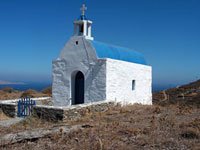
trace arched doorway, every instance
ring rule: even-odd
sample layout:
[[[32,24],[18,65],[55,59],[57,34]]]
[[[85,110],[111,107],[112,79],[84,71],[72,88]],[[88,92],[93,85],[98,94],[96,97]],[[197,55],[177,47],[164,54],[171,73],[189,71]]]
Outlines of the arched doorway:
[[[74,98],[74,104],[83,104],[84,102],[84,76],[82,72],[78,71],[76,74],[75,79],[75,83]]]

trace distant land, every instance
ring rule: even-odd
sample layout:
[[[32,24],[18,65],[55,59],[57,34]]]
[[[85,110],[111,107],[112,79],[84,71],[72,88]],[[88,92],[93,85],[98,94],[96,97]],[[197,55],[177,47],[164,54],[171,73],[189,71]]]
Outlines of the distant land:
[[[25,83],[21,82],[16,82],[4,81],[0,80],[0,85],[25,85]]]

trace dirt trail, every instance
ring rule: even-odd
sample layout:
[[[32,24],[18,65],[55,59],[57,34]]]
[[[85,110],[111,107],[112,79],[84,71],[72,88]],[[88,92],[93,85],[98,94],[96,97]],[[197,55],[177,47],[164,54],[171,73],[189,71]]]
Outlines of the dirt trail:
[[[161,100],[159,101],[162,102],[168,100],[168,97],[166,93],[166,90],[163,90],[162,92],[164,96],[165,97]]]
[[[23,120],[25,118],[14,118],[6,120],[1,120],[0,122],[0,126],[7,127],[13,124],[15,124]]]

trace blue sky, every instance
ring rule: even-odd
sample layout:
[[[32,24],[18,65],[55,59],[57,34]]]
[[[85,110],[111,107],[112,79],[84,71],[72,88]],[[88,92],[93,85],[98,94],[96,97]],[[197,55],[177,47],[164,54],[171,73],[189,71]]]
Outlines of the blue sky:
[[[153,68],[153,83],[163,85],[173,85],[186,83],[200,78],[200,1],[198,0],[107,0],[70,0],[0,0],[0,80],[24,82],[51,82],[52,60],[56,59],[61,49],[68,40],[73,34],[73,21],[77,19],[81,13],[80,8],[83,2],[87,5],[88,9],[86,12],[87,17],[93,21],[92,33],[95,40],[130,48],[140,52],[144,55],[147,61]]]

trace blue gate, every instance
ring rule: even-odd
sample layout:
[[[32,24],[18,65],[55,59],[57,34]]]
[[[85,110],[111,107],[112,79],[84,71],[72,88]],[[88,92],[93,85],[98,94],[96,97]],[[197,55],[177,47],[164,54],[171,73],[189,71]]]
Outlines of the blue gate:
[[[27,98],[22,99],[18,101],[18,117],[23,117],[30,116],[31,115],[33,106],[36,105],[36,101],[35,101],[31,99],[26,97]]]

